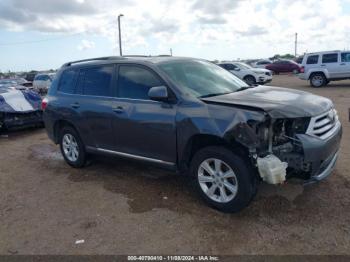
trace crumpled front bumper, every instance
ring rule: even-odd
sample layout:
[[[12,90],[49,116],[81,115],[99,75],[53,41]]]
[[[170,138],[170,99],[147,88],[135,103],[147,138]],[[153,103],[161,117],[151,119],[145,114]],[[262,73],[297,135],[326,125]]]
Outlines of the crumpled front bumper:
[[[22,128],[30,126],[34,126],[38,125],[43,124],[42,114],[42,110],[36,110],[36,111],[20,113],[17,112],[13,113],[2,113],[2,119],[0,119],[2,123],[2,125],[9,129],[16,128],[14,129],[21,128]]]
[[[319,181],[324,179],[330,175],[334,169],[339,153],[340,146],[342,134],[342,128],[340,124],[332,135],[326,139],[322,139],[308,135],[297,135],[303,147],[304,155],[304,163],[309,164],[310,166],[309,178],[307,179],[306,183],[310,183]]]

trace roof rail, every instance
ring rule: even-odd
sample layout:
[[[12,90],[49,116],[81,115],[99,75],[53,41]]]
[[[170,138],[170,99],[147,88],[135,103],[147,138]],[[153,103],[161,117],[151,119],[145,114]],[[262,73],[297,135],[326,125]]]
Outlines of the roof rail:
[[[327,51],[323,51],[311,52],[308,53],[307,51],[305,54],[318,54],[322,53],[337,52],[342,52],[347,50],[342,50],[344,51],[340,50],[328,50]]]
[[[123,57],[150,57],[152,56],[140,55],[123,55]]]
[[[67,67],[72,65],[73,64],[81,63],[85,62],[94,61],[113,60],[119,59],[123,59],[123,57],[117,56],[111,56],[107,57],[103,57],[87,59],[80,60],[68,62],[63,65],[62,67]]]

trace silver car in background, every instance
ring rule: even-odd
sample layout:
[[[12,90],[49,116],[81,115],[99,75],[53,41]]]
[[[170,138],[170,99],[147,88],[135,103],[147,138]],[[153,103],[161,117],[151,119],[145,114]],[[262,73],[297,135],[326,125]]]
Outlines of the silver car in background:
[[[33,86],[34,90],[38,92],[40,95],[44,95],[47,94],[49,88],[54,78],[55,74],[56,73],[41,73],[36,75],[33,82]]]

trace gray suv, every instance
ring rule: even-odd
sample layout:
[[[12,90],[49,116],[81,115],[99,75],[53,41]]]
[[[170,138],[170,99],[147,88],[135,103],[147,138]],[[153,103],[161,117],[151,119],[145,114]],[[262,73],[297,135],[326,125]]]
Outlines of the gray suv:
[[[261,86],[251,87],[221,67],[206,61],[198,59],[174,57],[106,57],[65,63],[59,71],[42,105],[46,129],[49,136],[60,148],[66,162],[73,167],[83,167],[90,156],[94,154],[113,155],[142,161],[174,170],[181,174],[189,174],[199,193],[209,205],[226,212],[236,212],[248,205],[256,193],[258,182],[263,181],[273,184],[283,183],[289,177],[298,177],[310,182],[318,181],[328,176],[332,171],[336,161],[342,133],[342,129],[332,102],[328,99],[308,93],[284,88]]]

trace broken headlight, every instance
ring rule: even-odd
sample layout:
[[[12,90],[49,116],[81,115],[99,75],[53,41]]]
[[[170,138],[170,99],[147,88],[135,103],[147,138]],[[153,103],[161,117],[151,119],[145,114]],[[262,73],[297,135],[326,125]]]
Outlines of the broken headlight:
[[[273,145],[280,145],[289,142],[291,138],[294,139],[296,134],[305,134],[309,124],[310,120],[310,118],[297,118],[293,119],[279,119],[274,122],[273,127]]]
[[[303,118],[297,118],[292,120],[292,123],[291,130],[293,133],[294,134],[305,134],[309,125],[310,121],[310,118],[305,117]]]

